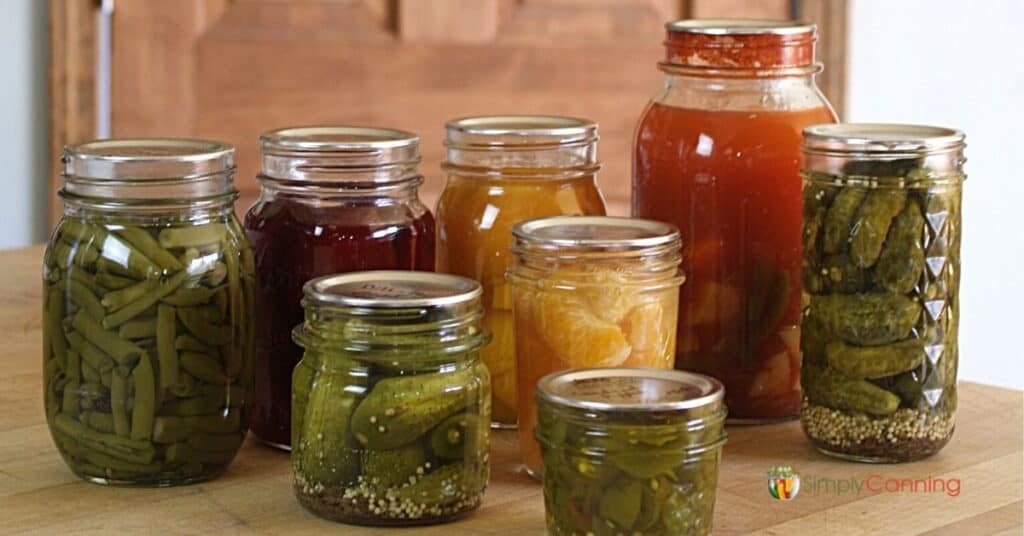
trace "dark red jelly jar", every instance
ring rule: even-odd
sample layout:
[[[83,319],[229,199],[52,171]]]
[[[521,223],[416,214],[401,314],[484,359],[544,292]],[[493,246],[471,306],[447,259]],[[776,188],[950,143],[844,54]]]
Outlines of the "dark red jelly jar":
[[[417,188],[423,181],[416,168],[420,160],[418,136],[407,132],[387,129],[345,126],[289,127],[261,135],[262,171],[256,178],[261,184],[261,195],[246,215],[244,225],[255,254],[256,268],[255,350],[254,355],[255,379],[250,427],[257,437],[274,447],[290,448],[292,371],[302,356],[302,349],[292,342],[291,329],[303,322],[302,289],[304,282],[327,274],[378,269],[434,271],[435,222],[429,210],[419,201]]]

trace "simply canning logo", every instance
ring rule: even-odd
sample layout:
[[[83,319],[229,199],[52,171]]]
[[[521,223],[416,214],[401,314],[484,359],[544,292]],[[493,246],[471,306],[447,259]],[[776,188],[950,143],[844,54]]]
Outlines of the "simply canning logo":
[[[801,480],[799,474],[790,466],[772,466],[767,473],[767,482],[769,493],[774,499],[785,501],[792,500],[799,493]]]

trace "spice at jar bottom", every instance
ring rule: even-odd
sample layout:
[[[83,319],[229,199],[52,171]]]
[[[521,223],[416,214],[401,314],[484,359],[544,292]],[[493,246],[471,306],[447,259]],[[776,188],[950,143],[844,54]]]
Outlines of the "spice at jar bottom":
[[[641,534],[650,535],[708,534],[711,528],[721,449],[727,438],[723,426],[726,413],[721,383],[709,377],[680,371],[637,368],[609,368],[568,371],[545,376],[537,385],[538,423],[534,433],[541,446],[546,519],[549,533],[556,536],[583,534]]]
[[[295,492],[300,503],[314,513],[331,520],[364,525],[411,525],[443,522],[464,515],[480,505],[489,474],[490,386],[487,368],[479,359],[479,350],[491,339],[481,324],[480,285],[462,277],[420,272],[379,271],[327,276],[310,281],[305,287],[306,322],[295,329],[294,338],[306,350],[293,375],[292,404],[292,460]]]

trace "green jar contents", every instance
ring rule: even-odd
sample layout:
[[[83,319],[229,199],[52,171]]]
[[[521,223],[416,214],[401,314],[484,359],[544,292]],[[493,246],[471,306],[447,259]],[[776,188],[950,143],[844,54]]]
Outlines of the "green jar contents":
[[[480,505],[489,474],[490,378],[478,355],[491,336],[481,323],[480,283],[462,277],[421,272],[370,271],[326,276],[311,280],[304,287],[305,322],[294,330],[294,340],[306,350],[293,375],[292,404],[292,460],[295,492],[301,505],[327,519],[361,525],[416,525],[444,522],[466,514]]]
[[[98,483],[150,486],[168,486],[206,480],[224,471],[240,447],[247,431],[246,404],[251,386],[253,255],[232,209],[237,193],[232,184],[234,148],[225,144],[196,140],[138,139],[93,141],[64,149],[64,212],[44,255],[44,376],[46,416],[54,441],[69,467],[81,478]]]
[[[902,462],[920,459],[939,451],[953,434],[957,397],[961,200],[964,135],[956,130],[915,125],[841,124],[805,128],[803,263],[804,309],[801,326],[804,398],[801,417],[804,430],[820,451],[833,456],[864,462]]]
[[[539,422],[534,432],[542,451],[544,496],[548,533],[554,536],[640,534],[650,536],[703,535],[711,531],[721,449],[727,438],[723,426],[726,413],[723,386],[713,378],[683,371],[642,368],[600,368],[553,373],[541,379],[536,386]]]

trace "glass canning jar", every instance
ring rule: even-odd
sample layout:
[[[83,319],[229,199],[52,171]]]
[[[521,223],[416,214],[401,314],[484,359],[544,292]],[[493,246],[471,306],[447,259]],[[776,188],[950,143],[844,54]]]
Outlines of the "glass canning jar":
[[[302,287],[309,279],[334,273],[382,269],[434,271],[434,218],[418,198],[418,187],[423,180],[416,167],[420,160],[418,136],[398,130],[352,126],[287,127],[261,135],[262,170],[257,179],[261,185],[260,197],[245,216],[245,227],[256,255],[256,320],[255,387],[252,417],[253,433],[269,445],[287,449],[290,441],[291,374],[303,351],[291,341],[291,329],[302,320]]]
[[[710,533],[721,452],[727,437],[723,427],[725,415],[722,384],[710,377],[681,371],[618,367],[557,372],[540,380],[536,387],[539,421],[534,433],[542,448],[544,497],[548,532],[554,536],[589,534],[642,534],[652,536],[701,535]]]
[[[292,461],[295,492],[301,505],[322,517],[348,523],[371,525],[413,525],[443,522],[464,515],[480,505],[489,474],[490,386],[488,373],[478,356],[491,337],[481,324],[480,285],[472,280],[456,276],[406,271],[371,271],[319,277],[305,284],[305,322],[294,330],[295,341],[306,350],[293,375]]]
[[[46,416],[54,441],[71,470],[87,481],[106,484],[167,486],[208,480],[224,470],[240,447],[248,428],[247,413],[252,381],[253,254],[232,209],[237,193],[233,185],[234,147],[219,142],[173,139],[114,139],[67,146],[64,152],[64,211],[44,254],[43,368]]]
[[[957,394],[960,253],[964,134],[959,131],[929,126],[883,124],[816,125],[805,129],[803,288],[806,297],[802,319],[803,383],[804,398],[801,417],[804,430],[821,452],[837,457],[868,462],[904,462],[926,457],[942,449],[953,433]]]
[[[576,368],[628,366],[671,368],[674,362],[678,288],[684,279],[678,267],[680,246],[678,231],[672,225],[646,220],[598,216],[559,216],[525,221],[514,226],[513,263],[508,275],[512,292],[518,384],[525,387],[518,394],[520,450],[529,473],[539,478],[541,465],[539,448],[532,434],[537,419],[535,399],[529,388],[550,372]]]
[[[814,61],[815,25],[789,21],[707,19],[667,23],[666,58],[658,65],[665,74],[664,84],[642,114],[635,134],[633,168],[633,215],[673,223],[681,230],[684,245],[682,267],[690,282],[681,288],[676,367],[712,375],[724,383],[731,421],[760,422],[796,417],[800,408],[799,357],[800,279],[800,146],[804,126],[835,121],[835,113],[815,84],[814,77],[823,67]]]
[[[494,340],[481,354],[491,373],[493,393],[492,416],[496,425],[514,426],[517,421],[515,357],[510,292],[504,275],[511,262],[512,225],[524,220],[554,215],[605,215],[605,205],[595,179],[599,166],[596,155],[598,126],[589,120],[554,116],[485,116],[459,119],[447,122],[447,158],[442,166],[449,176],[437,208],[438,233],[437,248],[437,271],[466,276],[480,281],[483,287],[484,321],[494,335]]]

